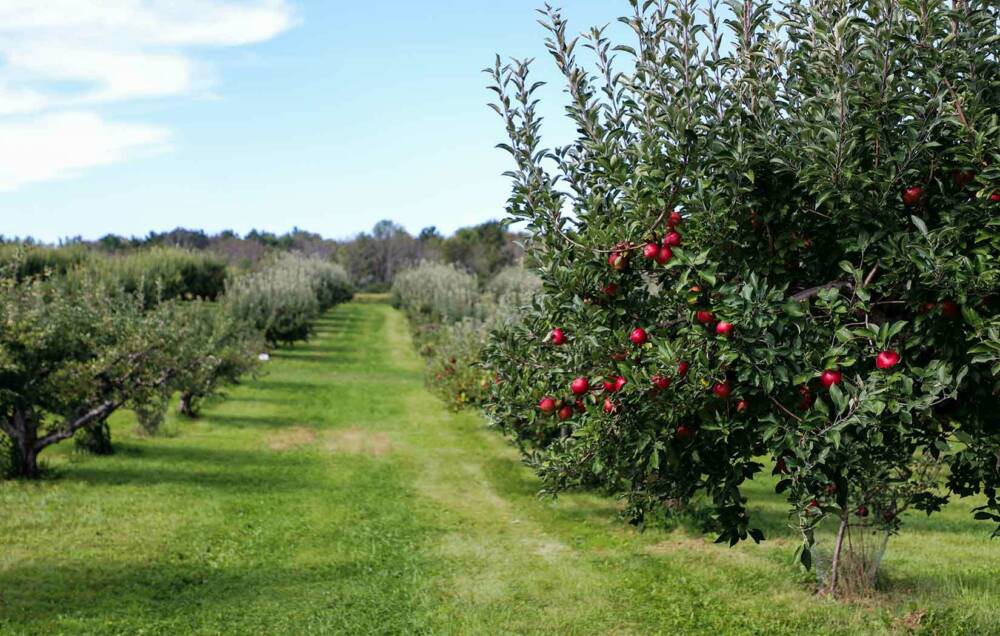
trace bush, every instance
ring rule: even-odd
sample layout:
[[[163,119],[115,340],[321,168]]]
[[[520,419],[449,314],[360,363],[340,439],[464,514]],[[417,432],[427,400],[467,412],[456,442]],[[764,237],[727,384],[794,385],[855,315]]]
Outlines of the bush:
[[[88,249],[82,246],[70,246],[57,248],[12,243],[8,244],[0,244],[0,277],[11,277],[19,281],[53,275],[62,276],[70,271],[93,261],[94,257]]]
[[[393,299],[396,306],[404,309],[410,318],[418,350],[427,360],[428,386],[453,408],[482,404],[493,377],[480,367],[482,349],[489,333],[496,325],[516,320],[521,305],[530,301],[540,284],[538,277],[514,266],[504,270],[486,284],[486,291],[481,294],[477,291],[475,277],[451,266],[432,263],[423,263],[415,268],[401,272],[393,284]]]
[[[486,284],[486,292],[492,301],[500,305],[507,306],[511,305],[518,306],[530,304],[534,298],[541,291],[541,280],[536,274],[518,266],[512,266],[502,270],[491,280]]]
[[[435,322],[451,322],[462,318],[476,316],[479,297],[478,283],[474,276],[451,265],[429,262],[423,262],[417,266],[403,271],[397,274],[392,284],[392,301],[394,306],[401,309],[416,323]]]
[[[77,268],[70,277],[98,276],[109,282],[112,286],[129,294],[140,294],[148,308],[160,302],[176,299],[187,300],[199,299],[216,300],[225,290],[227,270],[224,262],[208,254],[173,248],[154,247],[147,249],[91,259],[85,268]]]
[[[314,259],[285,255],[260,271],[238,277],[231,282],[226,294],[226,302],[233,315],[260,331],[270,344],[289,343],[307,339],[311,332],[313,322],[321,312],[339,302],[348,301],[353,294],[341,267]]]
[[[767,455],[803,535],[800,560],[808,568],[824,519],[836,527],[825,589],[838,594],[839,566],[850,561],[850,532],[896,533],[904,510],[938,511],[951,495],[986,494],[976,518],[1000,522],[997,408],[996,328],[1000,297],[1000,63],[996,55],[998,7],[986,2],[941,3],[828,2],[729,3],[734,17],[723,25],[711,9],[696,16],[693,2],[630,2],[634,14],[623,19],[638,40],[617,47],[597,28],[583,38],[598,63],[594,74],[580,66],[577,47],[558,11],[547,11],[548,47],[567,84],[578,141],[553,151],[539,147],[540,121],[527,61],[491,68],[510,142],[504,145],[517,164],[508,212],[532,233],[527,249],[542,273],[544,297],[522,325],[498,333],[486,355],[499,376],[488,405],[499,425],[518,437],[552,492],[596,480],[627,498],[627,513],[637,525],[672,501],[706,495],[725,542],[763,538],[750,519],[742,486],[765,468],[758,458]],[[568,386],[578,376],[591,386],[577,398]],[[630,59],[625,72],[614,68],[614,51]],[[557,326],[567,335],[563,346],[547,335]]]

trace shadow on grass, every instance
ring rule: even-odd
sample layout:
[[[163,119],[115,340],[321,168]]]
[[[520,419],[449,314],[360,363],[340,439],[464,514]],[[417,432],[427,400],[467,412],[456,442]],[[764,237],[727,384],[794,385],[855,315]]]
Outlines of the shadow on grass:
[[[308,467],[308,461],[294,456],[274,453],[266,451],[222,450],[186,445],[143,446],[120,442],[116,445],[117,455],[108,459],[95,457],[84,462],[57,469],[58,476],[69,480],[103,486],[176,484],[241,492],[257,492],[263,484],[269,490],[291,491],[309,488],[295,472]],[[135,460],[137,465],[124,465],[122,459],[128,464]]]
[[[134,630],[151,628],[158,634],[165,626],[173,626],[177,633],[188,633],[195,626],[231,632],[232,624],[253,624],[252,629],[262,629],[288,608],[279,606],[280,597],[293,602],[297,593],[308,597],[322,590],[323,602],[297,608],[301,620],[313,623],[319,614],[329,626],[377,627],[391,609],[390,622],[396,625],[393,633],[406,633],[407,624],[415,620],[417,591],[398,586],[397,579],[404,579],[411,564],[360,557],[321,567],[297,568],[277,564],[261,567],[219,568],[198,559],[207,559],[207,554],[175,554],[172,560],[137,567],[126,562],[46,561],[0,569],[0,631],[7,633],[50,633],[52,628],[65,621],[86,621],[92,628],[103,625],[102,633],[140,633]],[[254,608],[257,615],[245,615]],[[177,562],[187,557],[191,563]]]

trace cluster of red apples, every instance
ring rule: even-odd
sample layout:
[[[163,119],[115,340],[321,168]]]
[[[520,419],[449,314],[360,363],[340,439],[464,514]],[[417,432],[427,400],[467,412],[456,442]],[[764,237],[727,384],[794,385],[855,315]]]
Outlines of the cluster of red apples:
[[[539,410],[546,414],[554,414],[562,421],[569,420],[576,413],[584,413],[587,409],[586,397],[593,392],[604,396],[602,411],[609,415],[619,411],[619,405],[614,399],[614,395],[622,390],[629,381],[623,376],[615,375],[596,383],[586,376],[576,377],[569,385],[572,398],[560,399],[550,396],[543,397],[538,404]],[[675,210],[667,218],[668,231],[661,242],[649,241],[643,247],[642,252],[644,259],[666,265],[674,256],[671,248],[681,246],[684,238],[677,230],[682,221],[681,213]],[[694,312],[694,320],[721,338],[729,338],[735,335],[736,327],[732,322],[718,319],[711,309],[702,308]],[[667,390],[675,380],[679,381],[687,375],[690,364],[679,360],[675,374],[657,373],[651,377],[651,391],[657,392]],[[623,242],[616,246],[608,258],[608,265],[617,272],[628,268],[630,251],[635,247]],[[878,353],[874,361],[876,368],[886,371],[893,369],[901,362],[901,355],[896,351],[887,349]],[[838,368],[831,368],[819,373],[819,383],[826,390],[843,383],[843,374]],[[734,389],[732,382],[727,379],[711,384],[711,394],[722,401],[732,399]],[[636,347],[643,347],[649,340],[649,334],[643,327],[636,327],[628,335],[630,343]],[[568,344],[568,336],[562,328],[556,327],[547,335],[547,341],[556,347]],[[907,205],[915,205],[923,198],[922,188],[915,187],[904,190],[903,199]],[[800,409],[807,410],[815,402],[808,386],[801,386]],[[944,301],[939,305],[943,314],[950,317],[960,315],[960,308],[952,301]],[[695,437],[695,428],[682,424],[675,429],[678,439],[689,440]],[[734,406],[737,413],[746,412],[750,406],[747,400],[739,398]],[[619,290],[616,283],[608,283],[603,291],[611,297]],[[624,354],[611,355],[614,360],[624,359]],[[932,310],[936,304],[928,303],[923,309]],[[700,292],[701,288],[695,287],[692,292]]]

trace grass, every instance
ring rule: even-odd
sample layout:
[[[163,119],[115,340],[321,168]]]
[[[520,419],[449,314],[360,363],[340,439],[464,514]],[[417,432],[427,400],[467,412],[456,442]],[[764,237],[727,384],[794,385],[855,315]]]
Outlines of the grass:
[[[961,502],[932,519],[908,516],[905,534],[891,541],[886,563],[889,589],[865,603],[837,603],[816,598],[791,561],[795,538],[786,527],[783,506],[766,481],[752,486],[757,513],[772,540],[728,549],[688,529],[635,531],[617,520],[613,500],[579,493],[553,501],[536,498],[537,483],[512,450],[473,413],[451,413],[424,389],[422,363],[412,349],[405,318],[374,298],[337,308],[321,322],[313,342],[276,353],[265,376],[237,388],[195,422],[169,421],[167,436],[139,439],[127,415],[112,422],[118,454],[105,458],[77,455],[68,444],[46,453],[50,476],[39,483],[0,483],[0,633],[5,634],[711,634],[1000,634],[1000,548]]]

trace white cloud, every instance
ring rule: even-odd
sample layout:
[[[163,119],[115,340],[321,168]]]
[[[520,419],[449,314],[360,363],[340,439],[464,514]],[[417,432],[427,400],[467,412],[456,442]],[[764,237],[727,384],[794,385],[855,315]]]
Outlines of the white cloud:
[[[154,126],[107,122],[98,115],[90,112],[65,112],[41,115],[22,122],[0,122],[0,191],[14,189],[25,184],[76,175],[83,169],[117,162],[134,155],[137,151],[148,152],[165,149],[169,136],[169,130]]]
[[[101,113],[105,106],[130,100],[185,96],[208,84],[206,71],[195,57],[201,48],[241,46],[266,41],[292,27],[296,16],[285,0],[0,0],[0,189],[13,189],[23,184],[78,174],[84,168],[125,160],[141,151],[161,147],[170,132],[155,126],[115,123]]]

